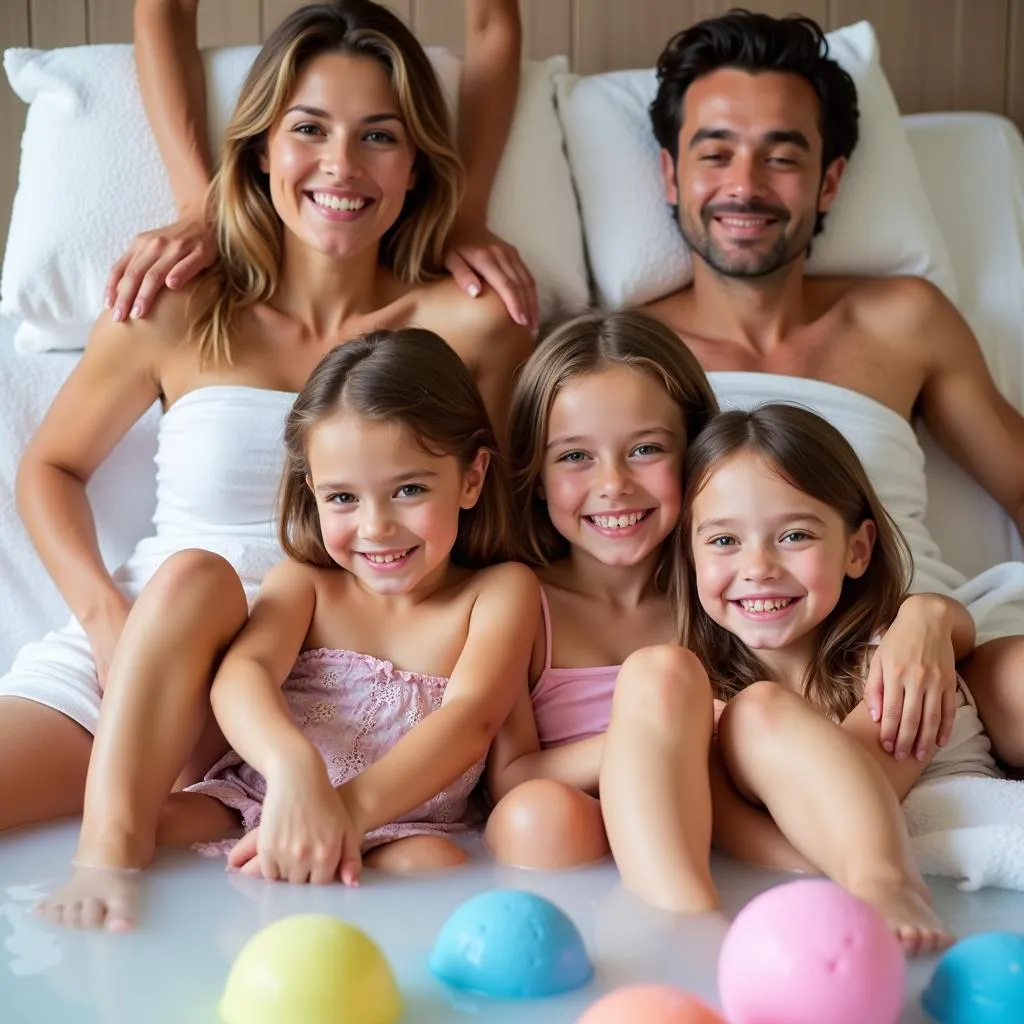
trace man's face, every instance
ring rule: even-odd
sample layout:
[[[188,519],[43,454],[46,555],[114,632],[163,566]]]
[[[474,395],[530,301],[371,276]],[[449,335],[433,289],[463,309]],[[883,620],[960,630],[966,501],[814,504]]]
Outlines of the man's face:
[[[804,254],[813,236],[818,212],[825,212],[833,201],[845,161],[839,158],[822,174],[822,140],[819,127],[820,105],[811,85],[798,75],[770,72],[754,74],[726,67],[695,80],[685,94],[676,166],[667,152],[661,152],[667,200],[678,207],[681,232],[692,250],[715,271],[729,277],[764,277]]]

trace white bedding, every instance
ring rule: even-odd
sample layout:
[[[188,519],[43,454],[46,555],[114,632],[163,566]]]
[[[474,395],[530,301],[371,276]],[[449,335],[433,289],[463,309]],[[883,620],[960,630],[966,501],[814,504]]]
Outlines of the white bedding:
[[[911,143],[955,266],[961,310],[974,327],[1000,387],[1018,408],[1024,409],[1024,142],[1010,123],[994,115],[940,114],[906,117]],[[77,357],[77,353],[17,354],[12,350],[13,322],[0,320],[0,545],[0,673],[8,667],[18,647],[68,618],[65,605],[36,557],[15,509],[13,489],[18,458],[40,417]],[[1002,510],[926,439],[930,501],[927,521],[947,560],[969,576],[1001,560],[1024,559],[1020,538]],[[154,454],[157,411],[154,407],[128,434],[90,484],[103,554],[112,567],[121,563],[148,529],[154,502]]]

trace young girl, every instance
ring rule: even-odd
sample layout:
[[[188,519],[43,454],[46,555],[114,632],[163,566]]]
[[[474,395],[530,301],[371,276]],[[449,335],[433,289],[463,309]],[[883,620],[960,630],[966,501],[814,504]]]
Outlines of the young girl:
[[[894,922],[909,952],[931,951],[950,941],[928,905],[927,890],[914,864],[899,802],[920,780],[951,773],[995,774],[995,763],[969,693],[962,682],[951,740],[928,764],[916,759],[896,760],[878,747],[878,729],[862,698],[870,655],[899,610],[908,582],[909,554],[901,535],[882,508],[853,449],[837,430],[814,413],[794,406],[766,405],[752,412],[728,412],[714,421],[688,452],[682,523],[688,572],[684,573],[683,640],[706,665],[717,697],[728,702],[720,713],[716,756],[725,773],[715,781],[715,838],[725,849],[754,860],[785,860],[784,845],[871,903]],[[953,648],[962,655],[974,645],[971,618],[963,612],[950,630]]]
[[[422,329],[372,333],[335,349],[317,367],[288,415],[280,537],[289,558],[268,573],[246,626],[229,649],[213,682],[212,701],[216,718],[234,748],[198,784],[169,798],[156,836],[159,842],[192,843],[220,838],[240,826],[259,831],[232,852],[232,863],[271,879],[323,883],[338,877],[354,885],[363,851],[372,866],[402,871],[458,864],[465,855],[447,836],[458,831],[491,740],[516,697],[516,680],[525,678],[539,602],[538,584],[526,567],[502,561],[507,547],[509,492],[483,402],[464,363],[439,337]],[[43,906],[48,917],[66,923],[124,927],[134,916],[122,874],[85,868],[65,890]]]
[[[488,767],[489,791],[497,803],[487,824],[486,839],[499,860],[537,867],[565,866],[603,857],[620,816],[656,794],[621,794],[602,783],[602,807],[595,798],[604,760],[617,740],[605,736],[614,703],[632,682],[619,675],[623,664],[639,647],[671,643],[677,630],[670,595],[672,571],[679,564],[674,539],[681,508],[682,464],[686,449],[717,411],[714,395],[694,358],[669,329],[637,312],[606,315],[585,315],[565,324],[543,342],[522,369],[513,392],[510,437],[516,519],[523,529],[525,559],[536,567],[542,584],[542,606],[532,658],[529,693],[524,691],[494,744]],[[706,714],[683,715],[678,778],[692,782],[691,814],[704,820],[704,875],[711,827],[706,764],[711,721],[711,695],[706,678],[696,692],[704,698]],[[677,665],[689,656],[681,650],[671,660]],[[682,685],[669,698],[686,700]]]

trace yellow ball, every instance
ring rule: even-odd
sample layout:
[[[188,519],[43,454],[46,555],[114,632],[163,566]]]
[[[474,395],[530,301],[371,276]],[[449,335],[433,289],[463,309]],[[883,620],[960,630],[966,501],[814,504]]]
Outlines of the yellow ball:
[[[221,1019],[230,1024],[395,1024],[402,1012],[402,999],[388,962],[379,947],[361,930],[330,915],[304,914],[287,917],[270,924],[254,935],[237,955],[229,973],[219,1007]]]

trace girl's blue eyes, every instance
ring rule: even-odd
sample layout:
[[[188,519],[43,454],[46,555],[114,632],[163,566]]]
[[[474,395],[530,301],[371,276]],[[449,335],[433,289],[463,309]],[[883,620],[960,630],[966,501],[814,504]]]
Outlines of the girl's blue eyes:
[[[400,487],[394,494],[398,497],[410,498],[419,496],[427,491],[427,488],[422,485],[416,484],[408,484]],[[330,504],[350,505],[355,503],[359,500],[354,494],[347,492],[343,492],[329,495],[326,500]]]
[[[638,445],[630,452],[630,456],[647,457],[654,455],[660,454],[665,450],[662,446],[651,443]],[[580,450],[574,450],[560,455],[558,462],[574,463],[578,463],[591,457],[587,452]]]

